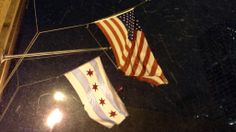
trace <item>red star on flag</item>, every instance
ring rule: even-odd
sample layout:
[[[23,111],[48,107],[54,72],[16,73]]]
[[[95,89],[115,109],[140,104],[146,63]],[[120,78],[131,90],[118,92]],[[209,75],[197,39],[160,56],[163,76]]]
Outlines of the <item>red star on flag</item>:
[[[100,104],[103,106],[105,104],[105,100],[101,98],[100,100]]]
[[[93,89],[95,90],[95,93],[98,88],[98,85],[95,83],[92,88]]]
[[[110,116],[111,117],[115,117],[117,115],[116,112],[111,110],[110,114],[109,112]]]
[[[93,74],[93,72],[90,68],[87,72],[87,75],[91,77]]]

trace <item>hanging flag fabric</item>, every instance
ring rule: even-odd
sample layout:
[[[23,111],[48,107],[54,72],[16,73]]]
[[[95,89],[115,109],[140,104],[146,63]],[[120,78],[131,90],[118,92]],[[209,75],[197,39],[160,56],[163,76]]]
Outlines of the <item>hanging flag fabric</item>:
[[[163,84],[167,84],[168,82],[162,71],[161,67],[159,66],[152,53],[148,45],[148,43],[141,28],[138,23],[138,20],[136,20],[134,14],[134,9],[128,12],[118,16],[115,16],[97,21],[96,24],[102,31],[111,45],[119,70],[120,69],[128,76],[134,76],[140,80],[145,81],[157,86]]]
[[[69,81],[72,85],[76,92],[79,96],[81,100],[84,105],[84,107],[90,118],[91,118],[97,122],[109,128],[110,128],[115,124],[119,124],[125,119],[128,114],[125,107],[123,103],[114,89],[105,73],[100,57],[98,57],[88,62],[69,72],[64,74]]]

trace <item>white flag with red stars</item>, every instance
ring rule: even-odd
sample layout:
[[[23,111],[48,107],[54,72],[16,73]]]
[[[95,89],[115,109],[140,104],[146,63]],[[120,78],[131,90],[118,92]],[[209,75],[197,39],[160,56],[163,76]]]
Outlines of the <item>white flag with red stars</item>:
[[[110,128],[115,124],[120,124],[128,115],[126,108],[114,89],[105,73],[100,57],[98,57],[88,62],[69,72],[64,74],[71,84],[79,96],[81,100],[84,105],[84,107],[88,114],[90,118],[107,127]]]

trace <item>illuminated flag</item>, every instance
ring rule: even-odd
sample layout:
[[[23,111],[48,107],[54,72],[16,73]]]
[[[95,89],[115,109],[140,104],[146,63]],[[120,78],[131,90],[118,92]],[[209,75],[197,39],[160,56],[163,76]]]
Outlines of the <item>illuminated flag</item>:
[[[148,45],[147,41],[141,28],[138,23],[138,20],[135,20],[134,11],[132,10],[126,13],[97,21],[96,24],[102,31],[111,45],[119,70],[120,69],[128,76],[133,76],[140,80],[145,81],[157,86],[163,84],[167,84],[168,82],[162,71],[161,67],[159,66],[152,53]]]
[[[84,105],[84,107],[90,117],[91,118],[101,124],[109,128],[110,128],[115,124],[119,124],[125,119],[128,114],[124,105],[114,89],[105,73],[100,57],[98,57],[88,62],[69,72],[64,74],[69,81],[72,85],[76,92],[79,96],[81,100]]]

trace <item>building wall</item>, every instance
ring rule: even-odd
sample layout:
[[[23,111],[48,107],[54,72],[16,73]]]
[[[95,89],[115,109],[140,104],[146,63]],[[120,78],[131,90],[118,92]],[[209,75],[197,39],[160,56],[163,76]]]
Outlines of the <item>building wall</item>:
[[[1,0],[0,3],[0,51],[1,61],[3,60],[2,59],[3,55],[8,54],[12,54],[17,36],[19,31],[19,27],[21,19],[22,14],[24,7],[25,0]],[[8,74],[9,64],[10,61],[4,61],[6,62],[1,62],[1,63],[0,70],[0,95],[1,95],[4,89],[3,85]]]

